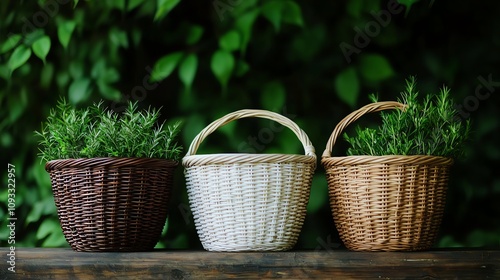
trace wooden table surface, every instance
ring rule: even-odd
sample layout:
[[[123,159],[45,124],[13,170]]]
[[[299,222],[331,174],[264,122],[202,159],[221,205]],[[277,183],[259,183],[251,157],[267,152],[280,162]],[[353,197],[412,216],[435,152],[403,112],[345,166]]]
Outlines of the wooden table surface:
[[[16,248],[16,274],[7,270],[8,266],[3,259],[0,271],[0,279],[180,279],[231,278],[252,279],[272,278],[295,279],[302,278],[339,279],[500,279],[500,250],[486,250],[482,249],[466,250],[462,249],[418,252],[354,252],[343,250],[317,251],[263,252],[223,253],[200,251],[182,251],[156,250],[152,252],[116,253],[95,253],[75,252],[70,249],[30,248]],[[2,248],[4,259],[7,248]]]

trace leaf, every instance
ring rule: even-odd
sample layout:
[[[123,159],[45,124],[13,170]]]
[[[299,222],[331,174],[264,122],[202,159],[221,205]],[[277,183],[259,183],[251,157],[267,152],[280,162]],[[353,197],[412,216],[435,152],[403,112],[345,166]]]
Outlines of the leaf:
[[[53,219],[45,219],[41,224],[38,229],[36,234],[36,238],[38,239],[42,239],[51,234],[58,231],[61,231],[59,222]]]
[[[358,77],[356,71],[353,67],[349,67],[337,75],[334,82],[336,92],[339,98],[350,106],[350,107],[355,108],[356,104],[359,94],[359,89],[360,89]]]
[[[157,0],[157,10],[154,19],[156,21],[160,20],[168,14],[180,1],[181,0]]]
[[[87,78],[82,78],[72,82],[70,86],[68,91],[70,103],[77,104],[86,100],[90,97],[90,92],[89,88],[90,84],[90,80]]]
[[[60,43],[66,50],[70,40],[73,32],[76,26],[76,22],[70,20],[68,21],[61,21],[58,26],[58,36]]]
[[[20,41],[22,38],[22,36],[18,34],[12,34],[0,47],[0,54],[6,53],[7,52],[14,48]]]
[[[94,62],[94,64],[91,70],[91,77],[94,79],[99,79],[105,73],[106,69],[106,62],[105,58],[100,58],[98,61]],[[83,72],[83,67],[81,66],[81,62],[74,62],[70,64],[70,72],[72,75],[71,66],[74,65],[78,65],[78,67],[75,67],[75,70],[79,70],[79,72]],[[77,77],[72,76],[75,80]]]
[[[150,80],[151,82],[155,82],[160,81],[168,77],[173,71],[179,62],[183,55],[183,53],[179,52],[175,52],[168,55],[164,56],[157,61],[153,67]]]
[[[228,82],[234,68],[235,62],[234,58],[231,53],[223,50],[217,50],[213,55],[211,61],[211,67],[212,71],[222,86],[224,90],[226,89]]]
[[[82,61],[76,59],[69,63],[68,71],[71,76],[74,80],[77,80],[84,76],[83,75],[84,69]],[[91,77],[96,79],[98,78],[96,77]],[[99,63],[98,63],[94,65],[99,65]]]
[[[260,1],[256,0],[232,0],[230,1],[224,1],[226,2],[232,6],[233,10],[231,10],[231,15],[235,18],[236,18],[240,16],[245,12],[251,9],[256,8]]]
[[[186,44],[191,45],[192,45],[198,42],[202,36],[204,31],[203,27],[202,27],[198,25],[192,25],[187,33],[186,42]]]
[[[235,30],[231,30],[222,36],[219,40],[219,46],[223,49],[227,51],[233,51],[238,50],[241,44],[241,38],[240,34],[236,31]]]
[[[43,164],[34,163],[31,167],[29,172],[32,174],[38,186],[50,186],[51,184],[50,176],[48,176]],[[53,197],[50,190],[44,189],[42,194],[46,194],[44,201],[37,200],[37,202],[42,202],[45,206],[43,209],[42,214],[48,214],[55,213],[50,210],[56,210]]]
[[[75,9],[78,4],[79,0],[74,0],[73,10],[74,9]]]
[[[279,29],[280,31],[281,22],[303,26],[303,22],[302,15],[300,7],[296,2],[292,1],[272,0],[274,1],[267,1],[262,7],[262,12],[264,16],[272,23],[278,33]]]
[[[54,72],[54,66],[53,64],[49,62],[50,63],[45,64],[42,69],[40,75],[40,84],[41,88],[47,90],[50,86],[53,80]]]
[[[39,39],[33,43],[32,47],[33,51],[37,57],[39,57],[44,63],[44,65],[46,61],[46,57],[50,50],[51,46],[51,42],[50,37],[46,36],[44,36]]]
[[[44,247],[57,248],[64,247],[68,247],[68,244],[63,234],[62,230],[58,229],[60,230],[53,231],[44,241],[41,246]]]
[[[253,10],[255,11],[250,11],[241,16],[236,19],[235,25],[241,36],[241,47],[240,49],[244,55],[248,43],[249,43],[251,37],[252,31],[252,27],[259,13],[257,10]]]
[[[32,52],[31,53],[31,49],[28,48],[24,45],[19,45],[13,52],[11,56],[8,61],[7,65],[9,69],[10,74],[11,73],[16,69],[25,64],[30,57]]]
[[[283,1],[282,17],[282,21],[286,23],[292,24],[300,26],[303,26],[303,22],[302,15],[300,7],[296,2],[292,1],[285,1],[284,3]]]
[[[72,60],[74,61],[70,62],[68,71],[71,76],[74,80],[80,79],[84,74],[84,66],[82,61],[78,60]],[[100,63],[96,63],[94,66],[94,68],[101,65]],[[91,77],[96,79],[99,77],[95,77],[93,76]]]
[[[279,1],[273,0],[275,1],[268,1],[264,3],[261,9],[262,13],[273,25],[277,33],[278,31],[279,33],[282,17],[282,15],[283,1]]]
[[[120,47],[128,48],[129,45],[127,36],[126,32],[117,28],[112,28],[109,33],[109,36],[110,40],[115,46]]]
[[[236,76],[240,77],[246,74],[250,69],[250,67],[248,63],[241,59],[237,62],[236,66],[235,73]]]
[[[28,224],[32,222],[35,222],[39,220],[45,207],[44,202],[42,201],[37,201],[33,206],[30,211],[25,220],[25,223]]]
[[[138,6],[142,4],[145,1],[143,0],[130,0],[128,1],[127,10],[130,11],[134,9]]]
[[[376,82],[381,81],[393,76],[394,72],[390,64],[387,59],[380,55],[376,54],[368,54],[360,56],[360,70],[362,75],[365,79],[369,81]]]
[[[61,88],[63,88],[67,86],[70,80],[70,74],[66,72],[60,72],[62,73],[58,73],[55,77],[57,85]]]
[[[11,123],[15,123],[19,117],[21,117],[26,110],[27,106],[27,88],[28,87],[22,86],[19,94],[17,94],[8,99],[7,104],[7,108],[9,108],[9,118],[11,122]]]
[[[265,85],[262,91],[260,100],[261,102],[262,108],[269,110],[276,111],[280,110],[284,106],[286,98],[286,91],[283,85],[279,82],[274,81]]]
[[[198,64],[198,59],[196,55],[197,54],[189,54],[183,61],[180,65],[179,68],[179,78],[183,83],[187,89],[190,89],[192,85],[196,72]]]
[[[91,73],[91,78],[97,80],[101,80],[109,84],[116,82],[120,79],[120,74],[116,68],[106,68],[106,60],[102,59],[96,62],[92,68]],[[80,78],[84,73],[84,67],[80,61],[75,61],[70,64],[70,73],[74,79]]]
[[[104,80],[99,80],[97,83],[98,89],[102,96],[109,100],[119,101],[121,99],[122,95],[120,91],[114,88],[107,84],[106,83]]]
[[[104,71],[104,75],[101,77],[99,77],[108,83],[112,83],[117,82],[120,78],[120,73],[114,68],[109,68]]]
[[[126,0],[107,0],[109,1],[105,1],[105,3],[108,7],[109,8],[114,8],[121,11],[125,11],[126,7]]]

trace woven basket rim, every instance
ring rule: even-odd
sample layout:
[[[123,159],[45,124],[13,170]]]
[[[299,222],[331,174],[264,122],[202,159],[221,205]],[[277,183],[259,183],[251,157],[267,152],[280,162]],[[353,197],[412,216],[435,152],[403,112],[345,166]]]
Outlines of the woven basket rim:
[[[316,164],[316,156],[309,155],[289,154],[279,154],[275,153],[271,154],[261,154],[239,153],[219,153],[217,154],[211,154],[195,155],[185,156],[182,161],[182,165],[185,167],[198,166],[216,164],[251,164],[274,163],[297,163]]]
[[[337,165],[350,165],[373,164],[394,164],[409,165],[413,164],[432,165],[451,165],[455,162],[452,158],[440,156],[426,155],[387,155],[381,156],[359,155],[354,156],[342,156],[334,157],[322,156],[321,162],[325,167]]]
[[[98,157],[94,158],[81,158],[59,159],[48,161],[45,166],[46,171],[49,172],[54,170],[58,170],[66,168],[83,168],[102,167],[102,166],[119,168],[126,167],[137,167],[160,168],[173,168],[178,166],[179,162],[171,159],[151,158],[147,158],[143,157],[139,158],[129,157]]]

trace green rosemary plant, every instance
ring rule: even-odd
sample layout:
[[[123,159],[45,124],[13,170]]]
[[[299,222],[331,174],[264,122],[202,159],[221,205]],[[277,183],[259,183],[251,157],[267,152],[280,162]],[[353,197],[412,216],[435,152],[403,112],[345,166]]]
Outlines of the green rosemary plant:
[[[464,146],[470,134],[470,121],[461,121],[458,116],[447,87],[443,87],[438,94],[426,96],[423,100],[419,100],[416,88],[416,81],[414,77],[410,77],[406,82],[406,89],[397,100],[407,106],[405,110],[394,110],[381,112],[382,124],[377,129],[356,127],[356,136],[350,137],[344,133],[344,137],[351,147],[347,150],[347,155],[371,155],[375,156],[390,155],[428,155],[458,158],[464,155]],[[377,103],[377,96],[371,95],[371,100]]]
[[[45,123],[42,123],[41,132],[35,132],[40,138],[39,143],[40,151],[39,155],[42,160],[48,161],[56,159],[105,157],[138,157],[163,158],[175,160],[179,159],[182,148],[175,140],[180,130],[180,122],[171,125],[157,124],[160,114],[158,110],[150,108],[144,111],[139,111],[136,103],[130,102],[122,115],[105,109],[102,102],[85,109],[75,109],[63,99],[58,104],[56,108],[52,109]]]

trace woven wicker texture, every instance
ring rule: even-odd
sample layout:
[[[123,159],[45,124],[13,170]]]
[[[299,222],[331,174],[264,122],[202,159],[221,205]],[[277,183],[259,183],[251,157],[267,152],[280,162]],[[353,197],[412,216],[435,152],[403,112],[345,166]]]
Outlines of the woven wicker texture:
[[[145,251],[153,249],[159,239],[166,220],[170,192],[173,182],[173,175],[177,162],[169,160],[145,158],[90,158],[88,159],[70,159],[49,161],[46,165],[46,169],[50,174],[55,202],[61,226],[66,239],[72,248],[77,251]]]
[[[365,106],[345,117],[336,127],[332,133],[322,157],[322,164],[325,168],[329,189],[330,203],[335,223],[341,238],[348,249],[359,251],[412,251],[429,249],[434,243],[441,221],[444,209],[449,170],[454,161],[448,158],[431,156],[361,156],[331,157],[332,148],[344,129],[350,124],[367,113],[391,109],[404,109],[406,105],[396,102],[377,102]]]
[[[183,160],[188,195],[198,234],[204,249],[211,251],[281,251],[290,249],[295,245],[305,217],[312,179],[316,164],[316,157],[314,149],[306,134],[291,120],[279,114],[262,110],[241,110],[229,114],[211,123],[196,136]],[[203,140],[218,128],[232,121],[244,118],[256,118],[270,119],[277,122],[292,130],[301,142],[305,151],[305,155],[265,154],[228,154],[194,155]]]

